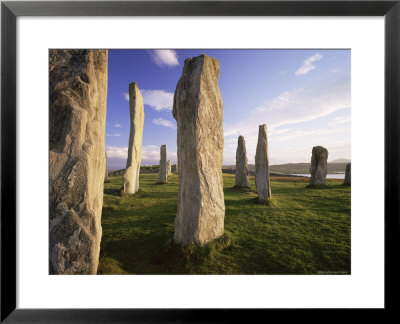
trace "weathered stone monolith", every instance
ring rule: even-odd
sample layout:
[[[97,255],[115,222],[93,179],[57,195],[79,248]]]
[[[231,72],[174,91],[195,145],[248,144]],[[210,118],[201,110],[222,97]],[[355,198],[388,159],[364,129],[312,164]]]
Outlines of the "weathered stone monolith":
[[[269,168],[268,141],[267,140],[267,126],[264,124],[259,126],[258,142],[257,144],[255,160],[255,182],[259,201],[263,201],[271,199],[271,190]]]
[[[346,168],[344,182],[345,185],[349,185],[350,187],[351,183],[351,163],[348,163],[346,166]]]
[[[311,165],[309,170],[311,175],[310,186],[318,186],[325,185],[325,183],[327,172],[327,168],[328,150],[321,146],[317,146],[312,149]]]
[[[171,162],[169,159],[167,162],[167,176],[168,176],[172,175],[172,171]]]
[[[181,77],[177,85],[174,97],[173,115],[177,122],[177,135],[179,170],[178,212],[175,221],[175,231],[174,240],[188,246],[192,243],[203,245],[224,234],[224,220],[225,210],[222,175],[222,162],[224,141],[223,134],[223,104],[218,85],[219,69],[219,63],[217,59],[204,55],[186,59]]]
[[[108,170],[107,155],[105,151],[105,156],[106,164],[105,173],[104,182],[107,183],[109,182],[108,174]]]
[[[144,105],[143,98],[139,90],[137,83],[135,81],[129,85],[129,95],[130,117],[130,133],[126,169],[123,175],[123,187],[125,193],[134,194],[139,190],[139,178],[142,154],[142,142],[144,118]]]
[[[160,157],[159,174],[158,183],[162,184],[167,183],[167,176],[168,172],[167,167],[167,150],[166,145],[162,145],[160,148]]]
[[[245,141],[243,136],[239,136],[238,140],[238,144],[236,154],[236,161],[235,182],[236,186],[243,187],[250,187],[248,171],[248,162],[247,158],[246,151]]]
[[[49,151],[49,274],[96,274],[99,260],[100,242],[102,234],[101,221],[101,214],[103,202],[103,193],[106,164],[105,155],[105,128],[106,114],[108,50],[49,50],[49,57]]]

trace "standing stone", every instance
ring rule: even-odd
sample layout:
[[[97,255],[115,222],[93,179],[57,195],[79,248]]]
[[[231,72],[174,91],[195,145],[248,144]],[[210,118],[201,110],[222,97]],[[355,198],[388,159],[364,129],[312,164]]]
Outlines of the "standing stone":
[[[108,50],[49,50],[49,57],[49,168],[49,274],[96,274],[99,260],[100,242],[102,234],[101,221],[105,170],[106,166],[105,153],[105,129],[106,113]]]
[[[203,55],[186,59],[181,77],[177,85],[174,96],[173,115],[177,122],[177,135],[179,170],[178,212],[175,221],[175,227],[174,240],[188,246],[191,242],[202,245],[224,234],[224,220],[225,210],[222,173],[222,162],[224,141],[223,134],[223,105],[221,95],[218,87],[219,63],[217,59]]]
[[[167,152],[166,145],[162,145],[160,148],[160,159],[159,172],[159,176],[158,183],[163,184],[167,183],[167,176],[168,172],[167,167]]]
[[[176,163],[175,166],[175,173],[178,173],[178,163]]]
[[[351,163],[348,163],[346,166],[346,168],[344,182],[345,185],[349,185],[350,187],[351,183]]]
[[[142,154],[142,142],[144,118],[144,105],[143,98],[139,90],[137,83],[135,81],[129,85],[129,95],[130,117],[130,133],[126,169],[123,175],[123,187],[125,193],[134,194],[139,190],[139,178]]]
[[[236,154],[236,161],[235,182],[236,186],[243,187],[250,187],[248,171],[248,162],[247,158],[246,151],[245,141],[243,136],[239,136],[238,140],[238,144]]]
[[[258,142],[257,144],[255,160],[255,182],[259,201],[263,201],[271,199],[271,187],[270,183],[269,162],[268,148],[267,133],[267,126],[264,124],[259,126]]]
[[[107,155],[105,151],[105,158],[106,162],[105,175],[104,182],[106,183],[110,182],[108,176],[108,170]]]
[[[167,176],[173,175],[172,174],[171,162],[169,159],[167,162]]]
[[[321,146],[317,146],[312,149],[311,165],[309,170],[311,175],[310,184],[312,186],[318,186],[325,185],[326,176],[327,174],[327,168],[328,150]]]

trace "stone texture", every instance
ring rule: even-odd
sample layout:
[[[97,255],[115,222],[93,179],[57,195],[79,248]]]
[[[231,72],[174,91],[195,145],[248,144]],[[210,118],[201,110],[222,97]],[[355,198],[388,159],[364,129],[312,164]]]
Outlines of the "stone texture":
[[[178,212],[175,221],[175,231],[174,240],[188,246],[192,243],[203,245],[216,238],[223,235],[225,210],[222,175],[222,162],[224,141],[223,134],[223,104],[218,85],[219,69],[219,63],[217,59],[204,55],[186,59],[181,77],[177,85],[174,97],[173,115],[177,122],[177,135],[179,170]]]
[[[311,165],[309,170],[311,175],[310,184],[312,186],[318,186],[325,185],[326,176],[327,174],[327,168],[328,150],[321,146],[317,146],[312,149]]]
[[[49,270],[51,274],[96,274],[98,266],[102,230],[101,225],[101,215],[103,200],[104,179],[106,166],[105,151],[105,127],[106,115],[108,50],[49,50],[49,57],[49,107],[49,253]]]
[[[173,175],[172,174],[172,169],[171,162],[169,159],[167,162],[167,176]]]
[[[162,184],[167,183],[167,177],[168,173],[167,166],[167,150],[166,145],[162,145],[160,148],[160,159],[159,174],[158,183]]]
[[[349,185],[350,187],[351,183],[351,163],[348,163],[346,166],[345,176],[344,180],[344,184]]]
[[[255,160],[255,182],[259,201],[263,201],[267,200],[271,198],[271,187],[270,183],[269,160],[268,150],[267,131],[267,126],[264,124],[259,126],[258,142],[257,144]]]
[[[125,173],[123,175],[123,188],[125,193],[134,194],[139,190],[139,178],[142,154],[142,143],[144,119],[144,105],[143,98],[139,90],[137,83],[135,81],[129,85],[129,96],[130,118],[130,134],[129,139],[128,154]]]
[[[250,187],[249,179],[248,166],[248,162],[247,158],[246,151],[245,141],[243,136],[239,136],[238,140],[238,144],[236,154],[236,161],[235,182],[236,186],[245,187]]]
[[[109,182],[108,173],[108,168],[107,159],[107,155],[105,151],[105,156],[106,164],[105,173],[104,182],[107,183]]]

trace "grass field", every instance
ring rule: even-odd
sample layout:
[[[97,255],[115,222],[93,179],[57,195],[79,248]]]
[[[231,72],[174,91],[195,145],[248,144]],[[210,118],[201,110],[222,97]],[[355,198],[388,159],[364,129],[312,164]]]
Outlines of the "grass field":
[[[328,180],[326,187],[317,189],[307,188],[308,180],[301,178],[273,178],[271,182],[273,199],[270,205],[258,204],[253,178],[251,181],[251,188],[246,190],[234,188],[234,175],[223,174],[226,211],[224,236],[202,248],[195,246],[183,247],[173,243],[174,223],[177,207],[178,175],[168,176],[168,184],[156,184],[158,174],[141,174],[140,179],[140,191],[134,195],[121,194],[120,189],[122,185],[121,177],[110,177],[110,182],[105,184],[105,191],[102,218],[103,236],[102,236],[99,274],[350,274],[350,188],[342,185],[343,180]]]

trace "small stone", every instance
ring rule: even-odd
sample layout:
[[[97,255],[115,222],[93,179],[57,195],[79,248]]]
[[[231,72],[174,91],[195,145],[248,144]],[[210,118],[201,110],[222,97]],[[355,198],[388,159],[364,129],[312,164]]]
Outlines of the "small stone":
[[[327,170],[328,150],[321,146],[317,146],[312,149],[311,165],[309,170],[311,175],[310,184],[312,186],[321,186],[325,185]]]
[[[238,144],[236,154],[236,161],[235,182],[236,186],[243,187],[250,187],[249,177],[248,170],[248,162],[247,158],[246,151],[245,141],[243,136],[239,136],[238,140]]]
[[[346,168],[344,182],[345,185],[349,185],[350,187],[351,183],[351,163],[348,163],[346,166]]]
[[[167,171],[168,173],[167,166],[167,150],[166,145],[162,145],[160,148],[160,157],[159,174],[158,183],[163,184],[167,183]]]
[[[258,142],[257,144],[255,160],[255,182],[259,201],[263,201],[271,199],[271,187],[270,183],[269,162],[268,148],[267,133],[267,126],[264,124],[259,126]]]

